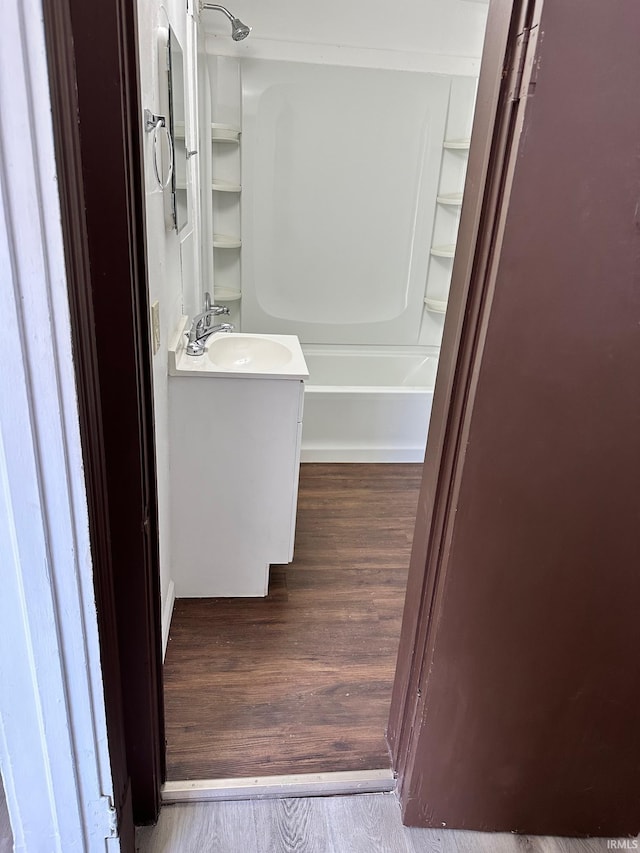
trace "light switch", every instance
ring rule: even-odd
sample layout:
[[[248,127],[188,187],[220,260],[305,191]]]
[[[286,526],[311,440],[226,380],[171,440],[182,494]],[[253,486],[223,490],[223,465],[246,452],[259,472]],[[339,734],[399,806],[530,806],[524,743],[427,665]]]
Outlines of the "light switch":
[[[159,302],[156,300],[151,306],[151,320],[152,344],[153,354],[155,355],[158,351],[160,347],[160,325]]]

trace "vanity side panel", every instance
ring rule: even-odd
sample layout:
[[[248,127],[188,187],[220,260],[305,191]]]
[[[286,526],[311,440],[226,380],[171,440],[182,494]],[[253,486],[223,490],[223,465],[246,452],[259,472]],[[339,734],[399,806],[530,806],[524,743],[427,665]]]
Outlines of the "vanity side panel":
[[[296,438],[293,461],[292,484],[290,499],[289,541],[287,562],[291,562],[294,557],[295,538],[299,481],[301,454],[304,399],[304,381],[299,381],[298,386],[297,399],[298,408]]]

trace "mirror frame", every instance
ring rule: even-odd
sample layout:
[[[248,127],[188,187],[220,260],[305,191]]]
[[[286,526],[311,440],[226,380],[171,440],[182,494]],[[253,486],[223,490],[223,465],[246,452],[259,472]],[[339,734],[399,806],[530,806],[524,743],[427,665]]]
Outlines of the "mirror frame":
[[[189,182],[189,171],[186,161],[187,121],[187,89],[185,85],[185,77],[184,60],[185,52],[172,25],[169,23],[167,30],[166,55],[168,106],[168,131],[171,135],[172,145],[172,169],[171,190],[169,206],[169,216],[174,230],[179,234],[189,223],[189,200],[192,189]],[[177,48],[183,56],[182,69],[183,89],[182,96],[185,132],[184,140],[185,152],[185,172],[187,200],[185,205],[187,213],[184,222],[178,222],[177,185],[177,162],[178,140],[176,139],[175,126],[176,83],[174,75],[174,52]]]

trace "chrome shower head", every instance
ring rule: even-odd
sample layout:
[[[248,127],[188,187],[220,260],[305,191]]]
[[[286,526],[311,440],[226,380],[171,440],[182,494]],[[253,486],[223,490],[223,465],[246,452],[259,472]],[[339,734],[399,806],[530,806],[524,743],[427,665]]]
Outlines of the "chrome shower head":
[[[245,24],[238,18],[237,18],[224,6],[216,4],[202,3],[200,8],[203,10],[213,10],[220,11],[225,14],[231,23],[232,29],[232,39],[235,41],[240,41],[246,38],[251,33],[251,28]]]
[[[232,39],[235,41],[240,41],[246,38],[250,33],[252,28],[244,24],[239,18],[234,18],[232,22]]]

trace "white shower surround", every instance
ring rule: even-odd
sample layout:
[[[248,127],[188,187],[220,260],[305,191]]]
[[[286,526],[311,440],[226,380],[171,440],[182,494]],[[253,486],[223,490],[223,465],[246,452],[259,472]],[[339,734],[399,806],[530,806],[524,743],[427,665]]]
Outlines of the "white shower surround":
[[[415,345],[419,343],[431,242],[450,87],[449,79],[441,75],[248,59],[242,61],[242,331],[295,334],[307,344]]]
[[[438,361],[438,348],[348,347],[320,347],[306,346],[304,352],[310,375],[305,391],[301,461],[306,462],[423,462]]]
[[[435,263],[428,253],[433,242],[451,242],[452,210],[435,203],[441,191],[459,191],[464,172],[464,156],[442,155],[444,139],[469,136],[475,86],[470,60],[456,57],[451,68],[422,65],[390,62],[389,51],[340,48],[337,56],[308,43],[301,54],[259,39],[211,65],[215,114],[242,127],[239,164],[242,251],[229,257],[237,266],[227,265],[228,253],[216,254],[217,286],[241,293],[241,301],[232,303],[233,320],[243,331],[299,335],[312,372],[306,391],[302,461],[369,462],[417,462],[423,460],[444,315],[425,311],[425,294],[446,301],[450,263]],[[227,52],[217,38],[206,44],[211,53]],[[215,150],[219,168],[225,169],[227,147]],[[241,96],[234,108],[233,90]]]
[[[242,234],[242,330],[296,333],[301,338],[311,375],[306,387],[301,459],[307,462],[418,462],[423,461],[437,365],[438,346],[426,346],[423,335],[424,297],[450,91],[450,79],[439,75],[244,59],[242,63]]]

